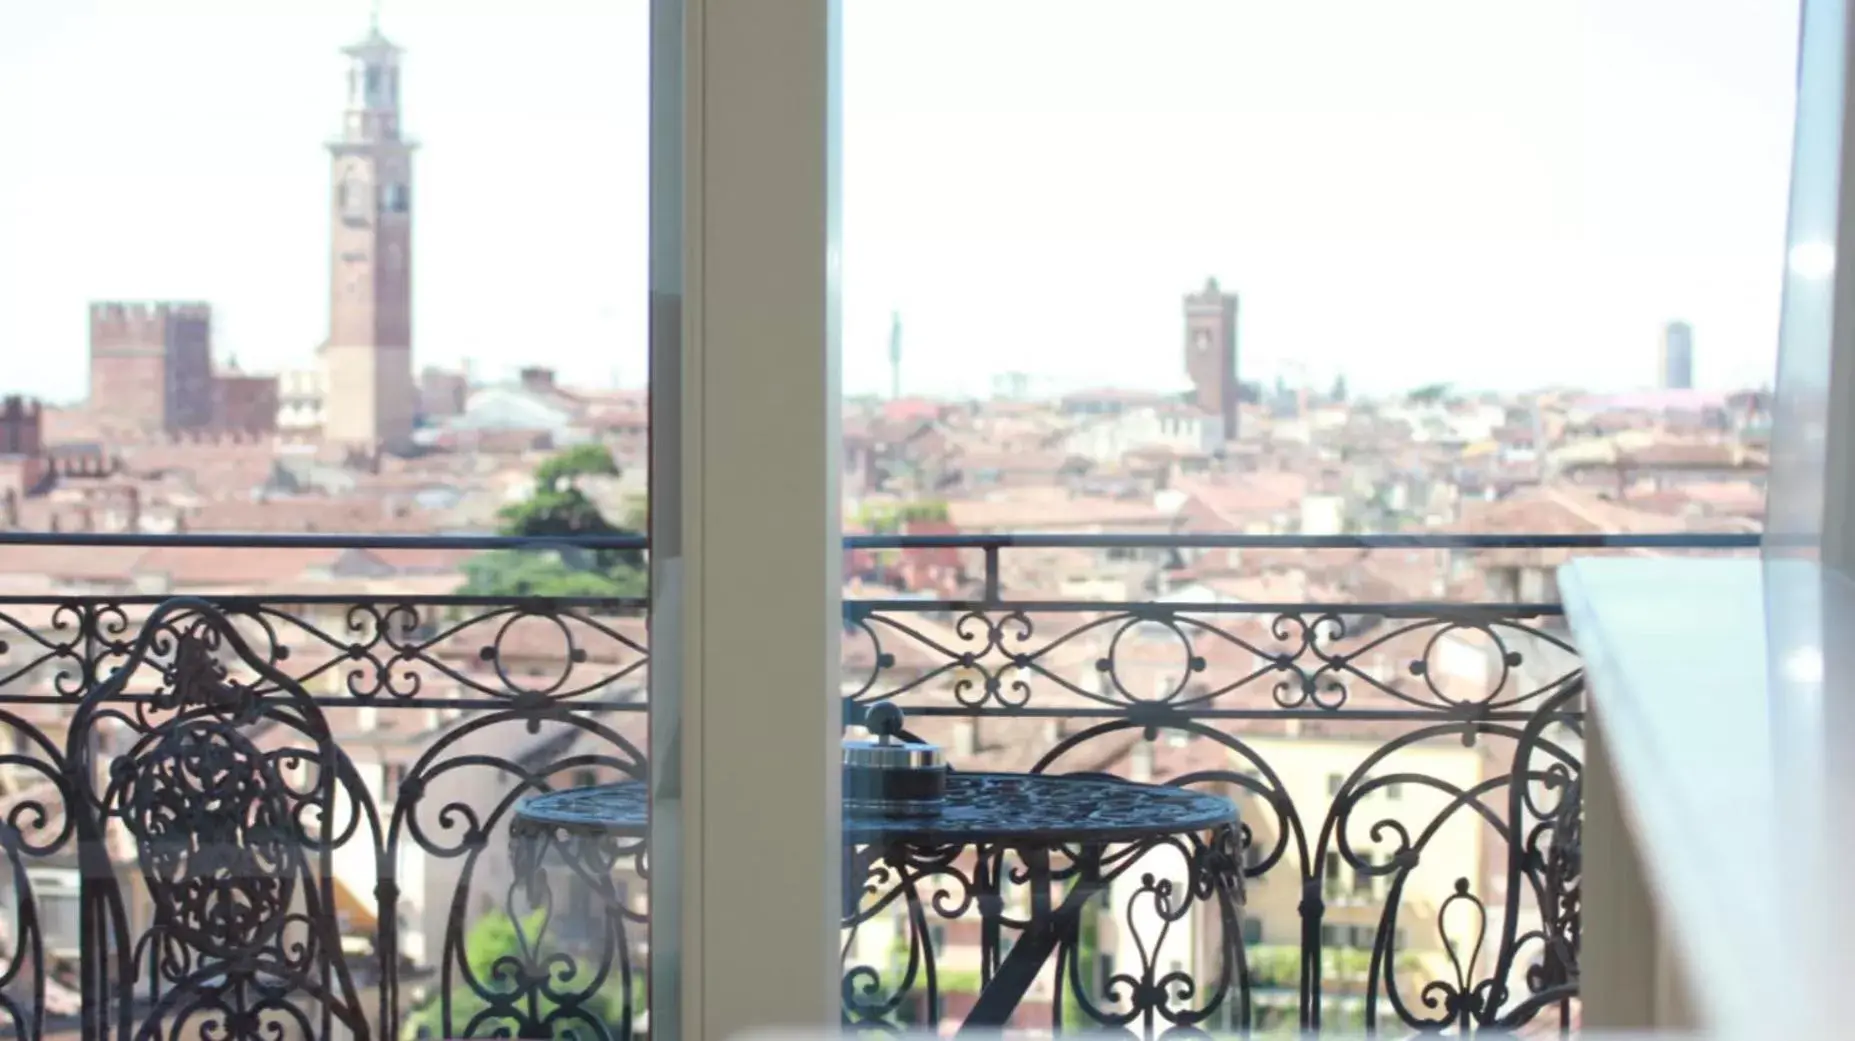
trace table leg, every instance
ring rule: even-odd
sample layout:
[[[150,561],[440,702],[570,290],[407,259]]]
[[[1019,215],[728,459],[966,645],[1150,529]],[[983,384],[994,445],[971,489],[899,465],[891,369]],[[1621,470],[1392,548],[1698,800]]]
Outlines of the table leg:
[[[630,846],[613,836],[559,834],[548,828],[511,828],[509,847],[513,877],[503,904],[517,935],[517,950],[511,955],[521,965],[514,984],[471,977],[465,969],[464,983],[490,1007],[480,1023],[454,1022],[453,1031],[461,1036],[466,1030],[514,1026],[517,1036],[534,1040],[555,1037],[557,1021],[571,1023],[584,1035],[609,1037],[616,1041],[630,1037],[636,1010],[633,1006],[633,968],[625,908],[613,884],[612,873],[623,855],[641,853],[642,845]],[[573,973],[562,979],[553,960],[559,955],[568,907],[557,906],[548,867],[551,853],[602,907],[593,929],[600,949],[581,952]],[[601,995],[608,987],[621,988],[619,1023],[604,1022]]]
[[[1248,1033],[1252,1025],[1251,994],[1246,952],[1242,929],[1243,913],[1246,896],[1240,834],[1234,825],[1214,831],[1211,838],[1212,849],[1223,851],[1222,855],[1210,857],[1206,868],[1212,874],[1212,892],[1220,913],[1226,991],[1233,980],[1236,987],[1236,1005],[1233,1024],[1231,1010],[1225,1007],[1226,1028]],[[1227,992],[1220,1000],[1220,1004],[1231,1001]]]
[[[1048,913],[1034,917],[1016,941],[962,1025],[960,1030],[990,1030],[1002,1027],[1016,1009],[1063,937],[1073,935],[1079,924],[1082,910],[1102,889],[1098,871],[1086,870],[1078,873],[1077,880],[1059,907]],[[1048,851],[1028,850],[1023,853],[1032,885],[1048,887],[1051,877]],[[1098,857],[1098,850],[1090,850],[1082,856]]]

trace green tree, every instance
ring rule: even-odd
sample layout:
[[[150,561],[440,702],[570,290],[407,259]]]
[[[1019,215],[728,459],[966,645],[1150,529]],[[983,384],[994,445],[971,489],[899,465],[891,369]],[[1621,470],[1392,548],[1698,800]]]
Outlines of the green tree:
[[[900,524],[923,522],[944,523],[950,520],[950,510],[948,504],[941,499],[908,503],[898,510],[897,519]]]
[[[622,526],[629,530],[641,532],[647,531],[649,524],[649,504],[647,495],[638,495],[625,500],[624,515],[621,521]]]
[[[907,523],[930,522],[945,523],[950,519],[950,510],[945,500],[922,500],[896,504],[873,503],[864,505],[857,518],[859,524],[874,534],[898,534]]]
[[[647,578],[642,568],[623,568],[608,570],[571,564],[558,553],[550,551],[492,551],[471,559],[464,564],[466,581],[461,594],[491,597],[620,598],[642,597],[647,592]]]
[[[563,481],[570,483],[583,476],[619,476],[621,472],[609,449],[602,444],[590,443],[574,446],[560,451],[542,463],[534,474],[537,488],[557,488]]]
[[[565,490],[539,489],[527,499],[504,507],[499,513],[501,534],[541,539],[563,539],[562,551],[576,558],[583,553],[602,568],[608,569],[621,564],[636,568],[641,564],[641,555],[634,549],[575,550],[567,540],[588,537],[610,537],[636,534],[607,520],[594,503],[575,487]]]
[[[1444,381],[1425,385],[1416,388],[1407,393],[1406,398],[1409,403],[1420,405],[1433,405],[1441,403],[1449,397],[1452,385]]]
[[[646,583],[642,555],[636,549],[610,548],[591,549],[573,544],[579,538],[635,535],[637,531],[611,523],[580,486],[581,477],[616,477],[621,473],[609,450],[600,444],[572,446],[544,461],[535,471],[535,491],[526,499],[498,511],[500,534],[562,541],[557,546],[517,551],[496,551],[479,556],[465,564],[466,583],[460,591],[464,595],[522,597],[622,597],[643,595]]]
[[[477,984],[495,993],[515,993],[518,985],[505,970],[508,965],[520,965],[535,970],[523,948],[522,936],[532,943],[541,937],[546,912],[539,910],[523,918],[519,934],[515,920],[500,911],[485,916],[465,935],[464,958]],[[401,1040],[463,1036],[490,1036],[516,1025],[503,1018],[489,1018],[473,1027],[472,1020],[489,1007],[489,1003],[463,980],[454,978],[451,988],[451,1020],[447,1032],[441,995],[435,994],[406,1014],[401,1028]],[[599,989],[581,1006],[587,1015],[606,1025],[617,1041],[630,1041],[617,1035],[623,1022],[625,989],[623,977],[614,969]],[[525,1013],[543,1020],[559,1008],[557,1003],[539,996],[531,1009],[525,998],[515,1004]],[[568,1016],[554,1027],[555,1038],[588,1038],[583,1022]],[[634,973],[632,1015],[634,1022],[644,1009],[644,984]],[[599,960],[580,958],[581,972],[592,972]],[[591,982],[586,978],[565,981],[567,986]]]
[[[1106,905],[1105,897],[1100,906],[1094,900],[1083,907],[1079,922],[1077,945],[1075,951],[1077,978],[1092,1003],[1099,1009],[1105,1003],[1100,978],[1099,939],[1099,918]],[[1066,1031],[1092,1030],[1097,1022],[1089,1016],[1068,978],[1058,984],[1063,1003],[1063,1023]]]

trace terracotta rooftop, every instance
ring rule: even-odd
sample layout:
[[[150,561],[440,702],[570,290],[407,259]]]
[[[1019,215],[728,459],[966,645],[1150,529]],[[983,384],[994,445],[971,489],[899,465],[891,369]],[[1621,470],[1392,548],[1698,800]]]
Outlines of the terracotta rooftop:
[[[1660,442],[1622,453],[1618,465],[1635,468],[1695,469],[1731,469],[1764,470],[1770,461],[1765,452],[1726,442],[1697,443]]]
[[[342,550],[308,549],[233,551],[204,548],[166,546],[147,550],[133,563],[133,573],[139,576],[165,575],[172,588],[211,589],[217,591],[252,590],[272,588],[300,578],[313,571],[326,570],[342,555]]]
[[[1452,530],[1490,533],[1567,534],[1633,533],[1679,530],[1666,515],[1640,510],[1604,499],[1589,490],[1564,485],[1523,490],[1507,498],[1489,502],[1468,501],[1463,504],[1461,518]]]
[[[1171,517],[1148,501],[1070,495],[1061,489],[1044,487],[989,498],[948,501],[949,518],[955,527],[966,532],[1080,530],[1137,527],[1149,529],[1166,526]]]
[[[1188,509],[1185,531],[1198,532],[1240,530],[1254,519],[1296,509],[1309,491],[1309,479],[1305,474],[1288,471],[1265,471],[1252,473],[1221,475],[1214,479],[1180,480],[1174,485],[1175,489],[1203,506],[1210,516],[1191,517]]]
[[[91,584],[102,583],[126,583],[136,564],[148,551],[142,548],[122,547],[31,546],[0,546],[0,581],[11,587],[45,587],[69,583]]]
[[[189,531],[301,533],[314,532],[418,533],[432,530],[432,518],[413,508],[409,498],[397,504],[399,512],[395,513],[391,504],[378,496],[357,495],[338,497],[281,497],[268,500],[229,500],[203,503],[186,518]]]

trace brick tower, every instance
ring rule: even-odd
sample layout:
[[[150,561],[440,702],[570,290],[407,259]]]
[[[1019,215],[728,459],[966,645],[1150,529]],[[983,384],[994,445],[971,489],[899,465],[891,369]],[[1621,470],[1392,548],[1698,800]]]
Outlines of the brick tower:
[[[418,401],[411,356],[411,162],[414,144],[401,136],[399,50],[381,34],[376,20],[365,39],[343,51],[348,58],[348,102],[341,135],[331,143],[331,266],[329,336],[321,351],[326,377],[326,405],[323,435],[327,442],[365,451],[403,447],[409,442]]]
[[[211,308],[205,303],[108,301],[92,303],[89,310],[90,411],[112,430],[145,434],[203,429],[212,423]]]
[[[1210,278],[1201,292],[1187,295],[1184,300],[1186,369],[1194,389],[1194,401],[1202,410],[1220,417],[1225,441],[1237,438],[1240,395],[1237,335],[1238,299],[1236,294],[1222,292],[1215,278]]]

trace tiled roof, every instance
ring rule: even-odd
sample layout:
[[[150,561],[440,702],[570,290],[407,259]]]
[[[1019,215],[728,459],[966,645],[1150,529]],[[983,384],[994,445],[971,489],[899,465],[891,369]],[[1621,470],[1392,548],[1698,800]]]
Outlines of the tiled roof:
[[[132,565],[137,575],[164,575],[174,589],[211,589],[215,591],[268,589],[284,585],[313,571],[328,569],[344,552],[332,549],[273,549],[230,551],[206,548],[162,546],[148,550]]]
[[[1201,504],[1210,512],[1211,518],[1188,519],[1185,531],[1212,531],[1240,529],[1249,521],[1297,508],[1309,491],[1309,480],[1305,474],[1288,471],[1267,471],[1261,472],[1223,475],[1210,479],[1180,480],[1175,489]]]
[[[1763,470],[1768,464],[1768,458],[1764,452],[1725,442],[1659,442],[1622,453],[1619,465],[1635,468],[1738,469]]]
[[[1149,501],[1070,495],[1059,488],[1041,487],[983,499],[952,500],[948,504],[950,520],[957,529],[968,532],[1068,530],[1138,526],[1147,528],[1162,527],[1170,521],[1170,514],[1160,510]]]
[[[464,564],[480,552],[475,550],[444,550],[375,548],[366,551],[369,556],[400,574],[438,574],[461,573]]]
[[[139,560],[148,553],[148,549],[132,547],[24,546],[2,546],[0,550],[0,581],[11,587],[67,584],[120,583],[126,586]]]
[[[1589,490],[1564,486],[1527,489],[1504,499],[1488,502],[1469,501],[1463,504],[1461,518],[1453,530],[1490,533],[1579,534],[1668,531],[1677,528],[1666,515],[1639,510],[1603,499]]]
[[[411,508],[410,500],[398,503],[398,513],[382,497],[367,495],[337,497],[294,497],[265,500],[227,500],[203,503],[188,515],[187,526],[192,531],[241,532],[359,532],[363,533],[428,532],[434,527],[431,516]]]

